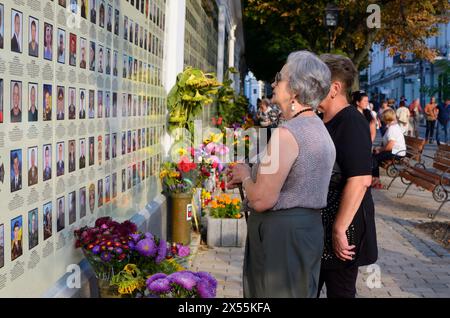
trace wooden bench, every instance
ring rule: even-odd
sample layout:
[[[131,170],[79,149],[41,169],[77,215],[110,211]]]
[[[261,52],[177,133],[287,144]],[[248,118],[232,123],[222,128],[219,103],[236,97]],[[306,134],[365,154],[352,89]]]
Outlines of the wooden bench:
[[[413,161],[416,165],[424,167],[422,159],[422,155],[425,144],[425,140],[423,139],[407,136],[405,136],[406,151],[399,154],[403,157],[385,161],[382,163],[381,167],[385,169],[388,176],[392,178],[392,179],[387,188],[388,190],[399,175],[399,172],[407,166],[411,166]]]
[[[441,203],[438,209],[434,213],[430,213],[428,216],[433,219],[440,211],[446,202],[450,202],[450,145],[440,145],[433,158],[432,170],[417,165],[413,166],[409,165],[399,172],[399,176],[407,187],[402,194],[398,194],[398,198],[402,198],[413,184],[431,192],[434,200]]]

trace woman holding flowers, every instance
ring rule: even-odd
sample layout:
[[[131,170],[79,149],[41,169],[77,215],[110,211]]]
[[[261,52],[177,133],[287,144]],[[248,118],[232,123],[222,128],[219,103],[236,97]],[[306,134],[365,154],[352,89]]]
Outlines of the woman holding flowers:
[[[247,165],[238,164],[231,167],[229,173],[229,188],[237,187],[241,183],[246,192],[248,204],[251,211],[248,221],[248,231],[244,264],[244,297],[316,297],[323,246],[323,230],[320,209],[326,207],[328,187],[335,158],[335,149],[333,142],[324,125],[314,111],[318,104],[329,92],[331,76],[328,68],[315,54],[305,51],[291,53],[286,63],[272,85],[274,89],[273,102],[280,106],[286,122],[275,130],[260,163],[253,166],[252,171]]]

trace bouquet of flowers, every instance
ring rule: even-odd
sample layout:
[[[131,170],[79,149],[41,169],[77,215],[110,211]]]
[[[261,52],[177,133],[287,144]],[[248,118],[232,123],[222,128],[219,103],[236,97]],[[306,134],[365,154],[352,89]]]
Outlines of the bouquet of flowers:
[[[179,271],[168,275],[161,273],[156,274],[147,279],[146,284],[147,288],[146,292],[146,296],[150,297],[171,298],[213,298],[216,296],[217,280],[208,273],[203,272]]]
[[[197,165],[187,156],[182,156],[178,163],[170,162],[164,162],[161,169],[160,174],[160,178],[163,188],[163,192],[180,193],[187,193],[191,191],[194,186],[194,181],[196,177],[196,173]]]
[[[229,194],[223,193],[213,199],[209,204],[210,211],[210,215],[215,218],[231,218],[238,219],[242,217],[241,212],[241,200],[238,198],[232,198]]]

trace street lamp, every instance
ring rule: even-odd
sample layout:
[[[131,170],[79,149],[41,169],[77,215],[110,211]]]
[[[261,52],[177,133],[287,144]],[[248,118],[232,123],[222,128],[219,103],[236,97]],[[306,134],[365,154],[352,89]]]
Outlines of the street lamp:
[[[328,52],[332,51],[331,50],[331,32],[332,28],[336,28],[337,27],[338,19],[339,8],[334,5],[335,4],[328,3],[325,9],[326,14],[325,15],[325,24],[328,29]]]

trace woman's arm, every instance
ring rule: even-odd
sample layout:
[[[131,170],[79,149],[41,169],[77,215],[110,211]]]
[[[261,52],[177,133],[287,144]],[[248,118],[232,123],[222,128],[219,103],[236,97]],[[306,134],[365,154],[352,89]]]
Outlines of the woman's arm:
[[[288,175],[293,164],[298,156],[299,151],[299,147],[293,135],[285,128],[277,128],[273,133],[267,148],[267,152],[263,156],[259,168],[255,183],[250,177],[250,169],[244,165],[236,165],[231,169],[232,177],[230,184],[231,188],[237,184],[243,182],[243,186],[245,190],[249,205],[252,208],[257,212],[262,212],[270,209],[275,205],[278,200],[281,189]]]
[[[374,118],[370,123],[370,130],[372,144],[375,140],[376,136],[376,123]]]

